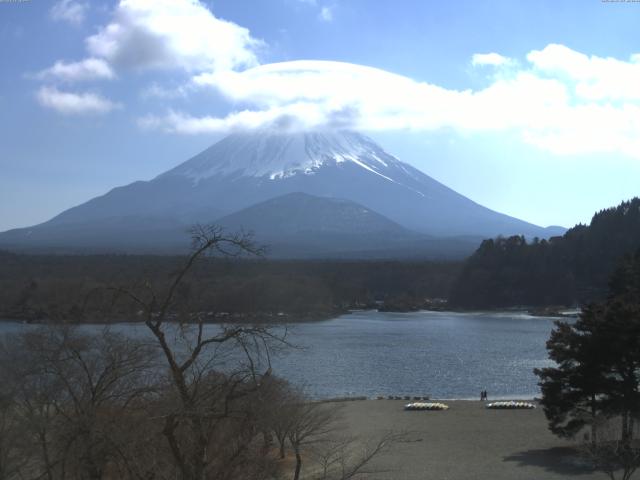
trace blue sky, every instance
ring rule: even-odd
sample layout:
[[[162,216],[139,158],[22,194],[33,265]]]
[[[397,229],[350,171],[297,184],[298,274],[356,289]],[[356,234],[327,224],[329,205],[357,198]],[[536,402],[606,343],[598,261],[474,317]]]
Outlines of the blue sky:
[[[541,225],[587,223],[594,212],[640,193],[640,3],[591,0],[516,1],[248,0],[125,0],[109,2],[33,1],[0,3],[0,230],[35,224],[121,184],[152,178],[205,148],[232,129],[256,126],[286,118],[290,128],[341,126],[365,131],[392,153],[481,204]]]

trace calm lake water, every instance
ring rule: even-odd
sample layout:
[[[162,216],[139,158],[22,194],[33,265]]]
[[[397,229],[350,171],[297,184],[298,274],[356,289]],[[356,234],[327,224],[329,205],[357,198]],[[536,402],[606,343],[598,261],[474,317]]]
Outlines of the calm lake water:
[[[547,358],[545,343],[553,326],[554,318],[534,317],[517,313],[462,313],[440,312],[388,313],[361,311],[322,322],[295,324],[289,327],[289,340],[299,347],[272,359],[274,372],[305,388],[308,393],[316,397],[399,395],[430,395],[434,398],[449,399],[478,398],[480,390],[487,389],[490,398],[531,398],[540,394],[533,368],[553,365]],[[111,328],[136,336],[147,334],[142,325],[120,324]],[[0,324],[0,332],[10,332],[26,328],[21,324],[7,322]]]

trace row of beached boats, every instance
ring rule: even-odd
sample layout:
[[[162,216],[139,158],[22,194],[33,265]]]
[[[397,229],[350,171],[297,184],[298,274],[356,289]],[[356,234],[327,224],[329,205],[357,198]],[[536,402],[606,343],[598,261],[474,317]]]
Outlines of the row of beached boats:
[[[449,409],[448,405],[438,402],[414,402],[405,405],[405,410],[445,410]]]
[[[537,407],[533,403],[522,401],[498,401],[496,402],[488,403],[485,408],[494,409],[533,409]]]
[[[495,402],[488,403],[484,406],[488,409],[533,409],[537,407],[531,402],[519,401],[497,401]],[[440,402],[413,402],[405,405],[405,410],[416,411],[420,411],[424,410],[429,411],[437,411],[448,410],[449,406]]]

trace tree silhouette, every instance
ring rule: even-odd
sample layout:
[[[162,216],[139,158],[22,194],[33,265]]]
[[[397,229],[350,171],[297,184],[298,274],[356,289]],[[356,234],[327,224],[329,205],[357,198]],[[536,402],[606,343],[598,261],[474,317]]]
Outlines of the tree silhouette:
[[[452,287],[450,298],[452,305],[468,308],[490,308],[522,305],[537,306],[583,304],[588,302],[604,300],[606,296],[608,279],[622,257],[633,252],[640,247],[640,198],[634,198],[615,207],[598,212],[593,217],[589,226],[578,225],[566,232],[564,236],[543,240],[527,242],[523,236],[485,240],[474,254],[468,259]]]
[[[640,416],[640,249],[635,255],[627,256],[611,277],[609,294],[604,302],[584,308],[576,323],[558,322],[547,344],[550,358],[556,362],[557,367],[534,370],[540,379],[543,396],[542,403],[551,431],[560,436],[573,437],[587,425],[591,426],[591,442],[588,450],[596,465],[604,469],[613,479],[616,470],[622,470],[622,478],[629,478],[640,464],[640,449],[634,436],[636,422]],[[617,437],[598,438],[598,424],[609,427],[611,422],[618,422]]]

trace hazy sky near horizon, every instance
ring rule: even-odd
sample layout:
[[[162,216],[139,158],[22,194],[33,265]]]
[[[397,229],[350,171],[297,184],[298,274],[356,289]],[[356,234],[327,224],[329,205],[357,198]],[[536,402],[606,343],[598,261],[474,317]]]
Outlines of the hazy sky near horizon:
[[[579,0],[520,1],[336,0],[187,0],[53,1],[0,1],[0,231],[34,224],[120,185],[149,179],[191,157],[232,130],[275,124],[289,129],[346,128],[364,131],[391,153],[480,204],[537,224],[570,226],[589,221],[594,212],[640,194],[640,2]]]

